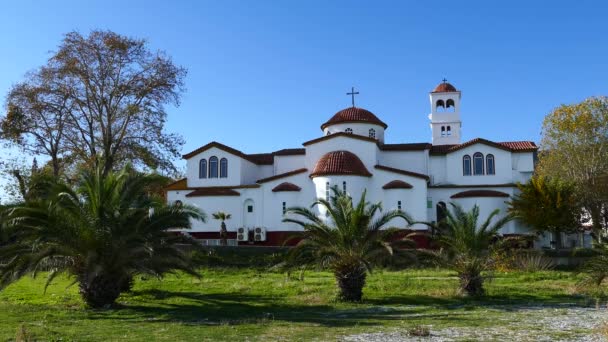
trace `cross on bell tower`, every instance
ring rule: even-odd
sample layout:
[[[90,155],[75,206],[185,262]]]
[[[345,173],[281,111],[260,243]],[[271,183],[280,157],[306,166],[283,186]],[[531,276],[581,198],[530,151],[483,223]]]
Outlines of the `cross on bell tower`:
[[[358,90],[356,93],[354,87],[351,87],[351,92],[346,93],[346,95],[351,95],[352,99],[352,106],[355,107],[355,95],[357,95],[359,94]]]

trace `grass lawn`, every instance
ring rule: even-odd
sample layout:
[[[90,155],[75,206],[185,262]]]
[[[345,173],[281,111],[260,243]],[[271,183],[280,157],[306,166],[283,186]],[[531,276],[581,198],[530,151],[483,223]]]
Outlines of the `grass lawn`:
[[[0,292],[0,340],[14,339],[18,328],[22,323],[36,340],[72,341],[103,340],[151,341],[214,340],[335,340],[341,336],[382,331],[406,331],[419,325],[431,326],[431,330],[453,328],[480,329],[513,325],[513,329],[521,329],[519,322],[531,330],[547,330],[529,310],[520,312],[518,308],[548,306],[558,315],[566,313],[558,305],[590,306],[590,301],[575,294],[576,274],[556,271],[529,273],[497,273],[492,281],[487,284],[488,296],[482,300],[471,300],[458,297],[455,292],[457,281],[451,272],[442,270],[376,271],[368,280],[362,304],[344,304],[335,301],[336,289],[331,274],[323,272],[307,272],[303,281],[288,279],[284,274],[244,269],[203,269],[201,280],[188,276],[171,276],[159,281],[155,279],[138,280],[132,293],[120,296],[120,309],[100,310],[85,310],[77,292],[77,286],[66,288],[70,282],[66,279],[57,280],[43,295],[43,277],[37,279],[25,278]],[[568,331],[542,331],[550,336],[568,339]]]

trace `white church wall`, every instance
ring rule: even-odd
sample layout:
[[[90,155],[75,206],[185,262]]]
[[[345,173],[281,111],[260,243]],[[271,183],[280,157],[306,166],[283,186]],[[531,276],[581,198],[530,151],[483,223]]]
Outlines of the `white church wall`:
[[[343,123],[333,124],[327,127],[323,131],[323,135],[328,135],[328,131],[331,134],[340,133],[344,133],[349,127],[353,132],[353,134],[366,137],[370,137],[370,129],[374,129],[375,133],[375,139],[381,142],[384,142],[384,129],[382,126],[373,124],[365,123],[358,123]]]
[[[192,157],[187,160],[187,183],[189,187],[197,187],[220,186],[237,185],[241,184],[242,162],[243,162],[241,158],[218,148],[213,147]],[[199,163],[202,158],[207,159],[207,169],[209,166],[209,158],[214,156],[218,157],[218,178],[199,178]],[[228,162],[228,178],[219,178],[219,159],[226,158]]]
[[[424,174],[428,174],[427,158],[428,154],[428,150],[423,151],[381,151],[379,154],[379,163],[382,165],[405,170]]]
[[[437,221],[436,211],[436,207],[439,202],[444,202],[449,210],[451,207],[449,202],[454,202],[462,205],[465,210],[470,210],[476,203],[480,208],[479,224],[481,224],[493,210],[498,209],[501,211],[497,217],[504,217],[507,213],[508,205],[505,203],[509,201],[509,197],[482,197],[460,198],[452,199],[451,196],[458,193],[471,190],[480,190],[480,188],[429,188],[429,196],[431,200],[431,206],[428,210],[430,221]],[[517,221],[511,221],[499,232],[502,234],[524,234],[530,230]],[[512,196],[516,189],[509,187],[484,187],[483,190],[492,190],[502,192]]]
[[[371,182],[371,192],[369,198],[371,202],[382,202],[385,209],[397,209],[398,205],[398,201],[401,201],[402,209],[410,215],[417,221],[427,221],[426,201],[427,195],[427,184],[425,179],[417,177],[408,176],[382,170],[375,169],[374,176]],[[413,189],[381,189],[385,184],[394,180],[401,180],[412,185]],[[398,227],[404,227],[403,219],[390,222]],[[410,229],[426,229],[425,225],[415,225]]]
[[[274,156],[274,170],[275,174],[280,174],[306,167],[305,166],[305,155],[296,155],[292,156]]]
[[[511,152],[507,151],[483,144],[478,143],[456,151],[446,155],[446,167],[447,174],[446,184],[472,185],[479,184],[501,184],[512,183],[513,180]],[[473,155],[478,152],[482,153],[484,157],[484,174],[467,176],[463,176],[463,155],[469,155],[472,160],[472,172],[473,170]],[[485,157],[489,154],[493,154],[495,159],[495,175],[486,175],[486,166]]]
[[[309,207],[316,199],[316,194],[314,184],[308,176],[308,173],[302,173],[293,176],[281,178],[276,180],[264,183],[261,189],[262,197],[264,204],[264,210],[263,214],[264,226],[268,231],[297,231],[301,230],[299,226],[295,224],[282,222],[284,217],[283,212],[283,201],[287,207]],[[300,187],[302,191],[292,192],[272,192],[272,189],[283,182],[290,182]]]
[[[240,184],[255,184],[257,180],[264,178],[269,177],[273,175],[273,165],[257,165],[246,160],[242,160],[241,165],[241,175]]]
[[[447,175],[446,170],[447,168],[446,163],[447,159],[445,155],[431,155],[429,158],[429,175],[431,179],[431,184],[447,184]]]
[[[377,163],[377,155],[378,147],[374,142],[355,139],[343,136],[339,136],[331,139],[325,140],[306,146],[306,160],[305,164],[307,169],[312,172],[318,160],[327,153],[334,151],[345,150],[356,154],[370,172],[373,172],[373,168]]]

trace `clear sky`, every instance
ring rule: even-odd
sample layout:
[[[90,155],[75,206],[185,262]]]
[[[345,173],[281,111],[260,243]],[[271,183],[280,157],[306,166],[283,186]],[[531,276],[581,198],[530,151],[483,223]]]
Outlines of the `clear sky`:
[[[9,1],[0,5],[0,94],[6,94],[11,84],[19,81],[27,71],[42,65],[59,43],[64,33],[75,29],[83,33],[98,28],[148,40],[151,48],[164,50],[189,71],[181,106],[169,109],[168,130],[182,134],[187,140],[183,153],[214,140],[249,153],[268,152],[282,148],[301,147],[301,142],[321,136],[319,126],[337,111],[350,105],[350,98],[344,94],[354,85],[360,92],[356,105],[370,110],[389,125],[386,138],[389,143],[430,142],[428,93],[445,77],[462,92],[463,140],[480,137],[498,141],[515,140],[539,140],[543,116],[559,105],[580,101],[587,97],[608,94],[608,48],[607,1],[292,1],[105,1]]]

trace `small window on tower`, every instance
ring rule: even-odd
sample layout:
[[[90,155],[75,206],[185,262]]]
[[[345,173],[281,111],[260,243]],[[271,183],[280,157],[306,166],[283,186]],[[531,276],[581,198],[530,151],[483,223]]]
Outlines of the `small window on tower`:
[[[282,202],[282,210],[284,216],[286,213],[286,202]]]
[[[369,137],[371,138],[375,138],[376,136],[376,134],[375,129],[371,128],[369,130]]]
[[[441,126],[441,136],[444,137],[446,136],[446,128],[445,126]]]
[[[399,201],[397,203],[398,210],[401,210],[402,208],[402,203],[403,202]]]
[[[252,205],[248,205],[247,207],[247,211],[248,213],[252,213],[253,211],[253,207]]]
[[[447,126],[447,136],[451,136],[451,126]]]
[[[345,133],[350,134],[354,133],[352,132],[354,131],[350,128],[346,128],[345,131]]]
[[[330,195],[330,183],[328,182],[326,182],[325,196],[325,200],[329,201]]]
[[[343,187],[343,192],[347,193],[346,192],[346,181],[343,181],[343,185],[342,183]]]

